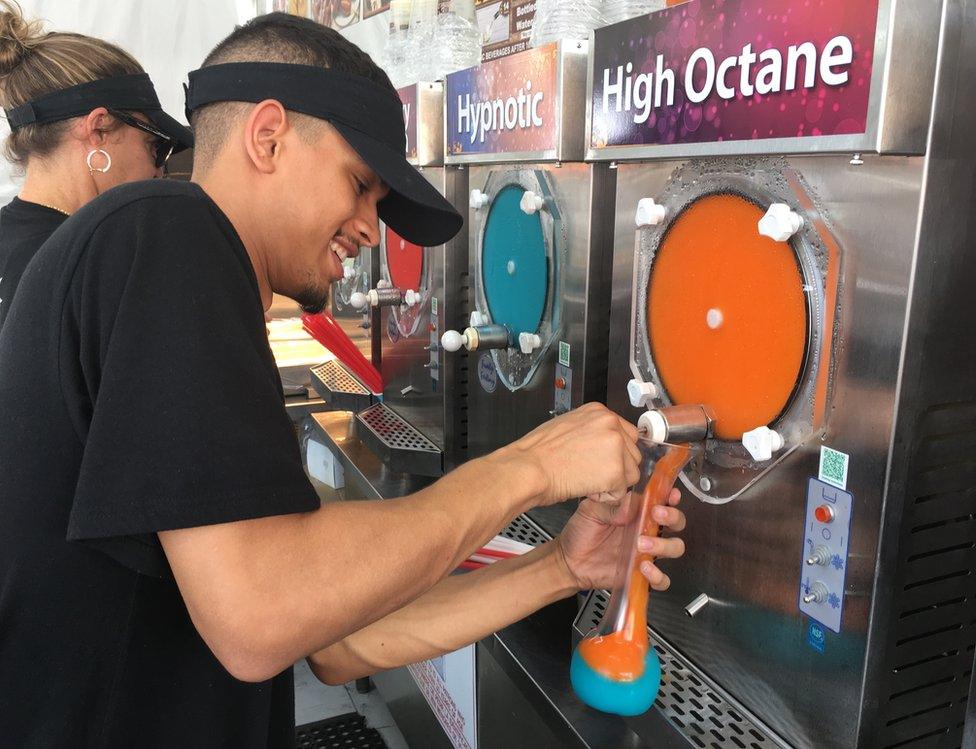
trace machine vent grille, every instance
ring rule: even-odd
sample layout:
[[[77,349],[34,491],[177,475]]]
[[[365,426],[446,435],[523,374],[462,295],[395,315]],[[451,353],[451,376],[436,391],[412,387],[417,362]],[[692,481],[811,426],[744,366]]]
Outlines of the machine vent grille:
[[[379,403],[360,413],[356,417],[390,448],[395,450],[428,451],[439,453],[438,447],[397,414],[383,404]]]
[[[911,456],[899,542],[898,567],[892,582],[894,595],[885,664],[887,703],[882,705],[880,746],[889,749],[925,747],[960,747],[973,665],[976,640],[976,402],[932,406],[921,415]]]
[[[499,533],[504,537],[534,546],[538,546],[550,540],[549,535],[529,518],[524,515],[519,515],[504,529]]]
[[[336,360],[331,360],[311,369],[311,373],[316,377],[331,391],[349,393],[368,396],[370,392],[356,379]]]
[[[692,745],[701,749],[780,749],[785,746],[770,730],[649,628],[650,641],[660,658],[662,670],[661,687],[655,706],[679,733],[686,737]],[[609,602],[609,594],[603,590],[592,592],[574,622],[577,632],[581,637],[598,625]]]

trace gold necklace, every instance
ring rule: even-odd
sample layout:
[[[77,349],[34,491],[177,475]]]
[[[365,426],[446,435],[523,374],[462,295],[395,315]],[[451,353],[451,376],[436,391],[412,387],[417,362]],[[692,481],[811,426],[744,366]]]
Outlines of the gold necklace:
[[[37,204],[55,211],[61,213],[66,216],[72,215],[68,212],[56,206],[43,203],[37,201],[33,201]]]

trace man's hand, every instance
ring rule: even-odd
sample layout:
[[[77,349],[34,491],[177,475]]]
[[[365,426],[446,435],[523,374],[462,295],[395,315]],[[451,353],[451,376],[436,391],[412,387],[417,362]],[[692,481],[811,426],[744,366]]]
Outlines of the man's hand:
[[[610,589],[616,585],[616,568],[626,537],[626,521],[641,498],[632,494],[622,505],[614,505],[585,499],[554,543],[558,545],[569,574],[580,591],[596,588]],[[686,549],[681,538],[668,538],[641,536],[638,540],[638,550],[660,558],[672,559],[681,557]],[[661,527],[677,532],[684,529],[686,521],[684,514],[676,508],[680,500],[678,489],[672,489],[668,499],[668,506],[654,507],[653,518]],[[640,569],[654,590],[663,591],[669,587],[671,579],[653,563],[645,562]]]
[[[639,480],[640,452],[637,446],[637,428],[598,403],[589,403],[542,425],[524,437],[495,453],[500,457],[513,457],[525,460],[543,479],[542,505],[579,497],[589,497],[595,500],[617,503],[627,495],[627,490]]]

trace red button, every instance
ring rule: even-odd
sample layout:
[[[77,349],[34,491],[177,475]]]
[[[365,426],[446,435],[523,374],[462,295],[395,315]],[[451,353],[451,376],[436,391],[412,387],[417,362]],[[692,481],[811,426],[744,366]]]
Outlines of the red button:
[[[833,508],[827,505],[821,505],[815,508],[815,516],[818,521],[825,524],[833,521],[835,515]]]
[[[567,384],[565,379],[561,377],[555,379],[555,387],[560,390],[564,390],[566,388]]]

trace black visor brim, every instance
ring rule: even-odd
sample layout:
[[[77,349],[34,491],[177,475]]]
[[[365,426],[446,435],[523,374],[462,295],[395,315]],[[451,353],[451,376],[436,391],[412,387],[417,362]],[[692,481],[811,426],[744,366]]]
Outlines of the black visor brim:
[[[441,245],[456,236],[463,226],[463,217],[414,166],[407,161],[404,154],[396,152],[383,143],[361,132],[338,123],[333,123],[337,130],[363,160],[390,187],[390,192],[378,205],[380,218],[403,238],[410,242],[426,247]]]

